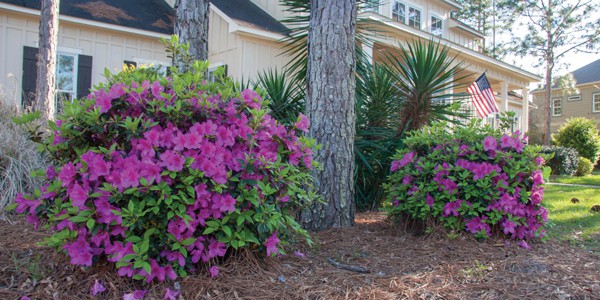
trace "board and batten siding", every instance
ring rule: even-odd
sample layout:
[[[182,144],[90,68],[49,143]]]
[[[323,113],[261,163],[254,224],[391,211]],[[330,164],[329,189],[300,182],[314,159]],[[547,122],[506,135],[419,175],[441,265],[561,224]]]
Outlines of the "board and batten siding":
[[[229,22],[220,17],[215,11],[211,11],[210,15],[209,34],[209,60],[212,65],[227,65],[228,74],[235,80],[246,80],[256,78],[257,73],[264,70],[273,69],[282,70],[285,65],[289,60],[288,56],[282,54],[282,44],[276,41],[272,41],[246,34],[234,33],[229,32]]]
[[[164,51],[164,47],[157,38],[101,28],[76,24],[61,20],[59,24],[58,47],[59,52],[86,55],[92,57],[92,85],[105,81],[103,74],[105,67],[114,72],[122,69],[124,61],[137,61],[170,62]],[[38,33],[39,19],[35,16],[7,11],[0,11],[0,41],[4,41],[0,45],[0,95],[6,104],[13,105],[21,105],[21,99],[23,71],[23,58],[24,46],[37,47],[38,43]]]

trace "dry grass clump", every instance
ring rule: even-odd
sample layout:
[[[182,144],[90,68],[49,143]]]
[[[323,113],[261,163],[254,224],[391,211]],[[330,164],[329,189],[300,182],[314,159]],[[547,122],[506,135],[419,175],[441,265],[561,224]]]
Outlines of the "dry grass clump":
[[[19,192],[30,192],[41,186],[41,180],[30,175],[32,171],[45,168],[48,164],[48,160],[44,156],[40,154],[35,143],[30,140],[28,133],[25,129],[20,126],[13,123],[11,119],[19,114],[17,107],[11,107],[3,103],[0,98],[0,215],[3,215],[5,209],[14,199]]]

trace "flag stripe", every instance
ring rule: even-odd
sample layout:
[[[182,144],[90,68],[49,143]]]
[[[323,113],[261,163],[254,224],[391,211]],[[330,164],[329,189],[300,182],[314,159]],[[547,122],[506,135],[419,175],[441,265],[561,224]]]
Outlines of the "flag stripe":
[[[477,110],[480,117],[483,118],[493,112],[499,112],[498,108],[496,104],[495,97],[490,84],[486,77],[485,72],[472,84],[467,88],[468,93],[470,94],[470,98]]]

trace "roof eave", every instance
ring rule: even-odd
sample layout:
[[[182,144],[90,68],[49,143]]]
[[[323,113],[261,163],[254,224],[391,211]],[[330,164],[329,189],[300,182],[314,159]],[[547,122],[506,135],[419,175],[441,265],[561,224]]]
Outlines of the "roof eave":
[[[261,38],[272,41],[276,41],[280,40],[286,36],[281,33],[271,31],[263,30],[258,29],[242,25],[219,9],[216,5],[210,5],[210,9],[212,10],[224,20],[228,23],[229,27],[228,33],[237,33]]]
[[[529,79],[533,82],[541,81],[543,77],[521,69],[506,63],[470,49],[453,43],[449,41],[444,39],[439,39],[440,43],[452,49],[481,60],[485,60],[489,61],[492,60],[496,64],[504,68],[517,73]],[[414,30],[409,30],[400,26],[393,21],[385,20],[387,19],[378,18],[374,15],[369,15],[364,17],[366,17],[372,20],[380,23],[386,26],[412,34],[424,39],[431,39],[431,36],[425,35],[421,32]]]
[[[135,28],[90,20],[59,14],[59,21],[65,21],[71,23],[101,28],[105,29],[118,31],[127,33],[140,35],[150,37],[159,38],[168,36],[168,34]],[[40,11],[35,9],[21,7],[10,4],[0,2],[0,9],[4,9],[10,11],[40,17]]]

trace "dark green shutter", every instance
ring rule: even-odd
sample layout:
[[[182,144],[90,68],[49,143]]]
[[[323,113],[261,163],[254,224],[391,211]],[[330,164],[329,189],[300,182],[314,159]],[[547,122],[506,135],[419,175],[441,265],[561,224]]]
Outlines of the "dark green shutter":
[[[24,108],[31,106],[35,100],[36,83],[37,73],[37,58],[38,48],[32,47],[24,46],[23,57],[23,67],[22,88],[22,92],[21,107]]]
[[[77,84],[77,93],[76,97],[79,99],[85,98],[89,93],[92,86],[92,57],[85,55],[78,55]]]

